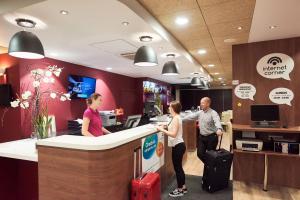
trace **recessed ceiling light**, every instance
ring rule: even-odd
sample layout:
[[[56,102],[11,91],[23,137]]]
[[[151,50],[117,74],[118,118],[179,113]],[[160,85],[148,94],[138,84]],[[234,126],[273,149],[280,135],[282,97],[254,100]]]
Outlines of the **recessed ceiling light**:
[[[208,64],[208,67],[214,67],[216,65],[212,64]]]
[[[165,57],[170,58],[175,58],[177,56],[173,53],[170,53],[165,55],[167,56]]]
[[[207,53],[208,52],[204,49],[199,49],[198,52],[198,54],[202,55]]]
[[[61,9],[60,14],[64,15],[68,15],[69,13],[69,12],[65,10],[62,10]]]
[[[222,83],[222,86],[226,86],[226,83]]]
[[[237,28],[238,30],[242,30],[244,28],[242,26],[238,26]]]
[[[109,71],[113,69],[111,67],[107,67],[107,68],[105,69]]]
[[[229,39],[225,39],[224,42],[227,43],[232,43],[236,41],[236,39],[232,38],[227,38]]]
[[[125,21],[121,23],[123,24],[121,25],[128,26],[129,24],[129,22]]]
[[[18,18],[15,20],[17,24],[18,25],[25,28],[34,28],[36,24],[37,23],[29,19],[19,18]]]
[[[221,73],[217,72],[215,73],[212,74],[214,75],[219,75]]]
[[[278,27],[275,25],[271,25],[273,26],[269,26],[269,29],[274,29]]]
[[[220,77],[219,76],[218,80],[222,80],[224,78]]]
[[[166,52],[160,55],[162,56],[160,57],[165,58],[176,58],[180,56],[180,54],[175,52]]]
[[[153,38],[154,37],[148,36],[141,36],[140,39],[141,42],[151,42]]]
[[[190,73],[192,75],[199,76],[197,75],[202,75],[202,73],[200,72],[196,72],[198,71]]]
[[[178,25],[184,25],[188,23],[189,22],[188,18],[184,17],[178,17],[175,19],[175,23]]]

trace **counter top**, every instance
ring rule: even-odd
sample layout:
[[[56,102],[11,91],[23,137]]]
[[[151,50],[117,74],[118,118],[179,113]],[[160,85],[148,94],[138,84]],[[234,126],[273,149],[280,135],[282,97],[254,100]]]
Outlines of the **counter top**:
[[[124,144],[128,143],[137,139],[142,138],[151,134],[157,132],[154,126],[150,124],[142,126],[125,130],[110,134],[98,137],[75,136],[69,135],[65,135],[39,140],[37,143],[38,146],[44,146],[64,148],[83,150],[102,150],[111,149]]]
[[[0,157],[4,157],[16,159],[31,161],[37,162],[38,161],[38,157],[36,147],[36,139],[21,139],[23,140],[19,140],[3,143],[0,144]]]

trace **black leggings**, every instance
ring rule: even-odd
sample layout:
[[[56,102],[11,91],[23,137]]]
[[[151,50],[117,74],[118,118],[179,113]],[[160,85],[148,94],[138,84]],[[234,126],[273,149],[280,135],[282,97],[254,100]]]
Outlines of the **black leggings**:
[[[185,183],[185,173],[183,169],[182,164],[183,156],[186,150],[186,147],[184,143],[183,142],[178,144],[173,147],[172,148],[172,160],[174,169],[176,173],[177,182],[178,188],[182,188]]]

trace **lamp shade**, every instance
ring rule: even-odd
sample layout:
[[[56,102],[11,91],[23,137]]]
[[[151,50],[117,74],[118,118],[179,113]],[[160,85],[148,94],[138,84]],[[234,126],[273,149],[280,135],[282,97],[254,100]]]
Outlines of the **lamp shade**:
[[[37,36],[30,32],[26,31],[21,31],[14,34],[10,41],[8,51],[9,55],[16,57],[22,58],[33,59],[40,59],[45,57],[44,54],[44,50],[41,42]]]
[[[173,61],[169,61],[165,63],[162,70],[162,74],[165,75],[177,75],[179,74],[177,64]]]
[[[141,46],[137,51],[134,58],[134,64],[138,66],[154,66],[158,65],[158,62],[156,54],[153,48],[152,48],[148,46]]]
[[[197,77],[193,77],[191,81],[191,86],[204,86],[203,81],[202,82],[201,78]]]

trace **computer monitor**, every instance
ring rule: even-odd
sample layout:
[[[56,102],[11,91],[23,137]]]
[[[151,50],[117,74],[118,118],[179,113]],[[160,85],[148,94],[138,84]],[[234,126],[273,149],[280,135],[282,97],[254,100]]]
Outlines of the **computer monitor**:
[[[251,120],[254,121],[258,122],[261,121],[270,121],[270,122],[274,121],[278,121],[280,120],[279,111],[279,105],[251,105]]]
[[[128,117],[125,123],[124,127],[128,129],[128,128],[132,128],[137,127],[140,121],[141,117],[141,115],[131,115],[133,116],[128,116]]]
[[[154,116],[155,116],[155,109],[154,105],[155,107],[155,102],[145,102],[144,105],[144,113],[151,117]]]

